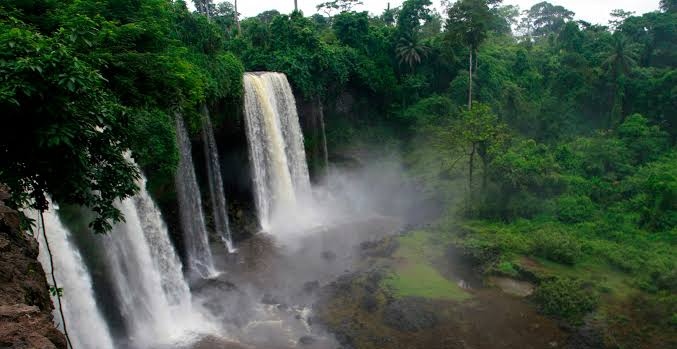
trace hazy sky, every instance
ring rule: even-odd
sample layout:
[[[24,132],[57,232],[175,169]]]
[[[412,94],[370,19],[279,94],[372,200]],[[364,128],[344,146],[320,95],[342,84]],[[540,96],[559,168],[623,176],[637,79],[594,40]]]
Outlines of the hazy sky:
[[[620,8],[629,11],[635,11],[637,15],[658,9],[659,0],[549,0],[554,4],[560,5],[576,13],[576,18],[599,24],[607,24],[611,10]],[[254,16],[266,10],[275,9],[283,13],[289,13],[293,8],[295,0],[238,0],[238,10],[245,17]],[[356,10],[366,10],[375,14],[380,14],[386,7],[389,1],[392,8],[401,5],[403,0],[363,0],[364,4]],[[297,0],[300,8],[306,16],[316,12],[316,5],[328,0]],[[526,9],[543,0],[504,0],[503,3],[517,5],[522,9]],[[439,8],[440,0],[431,0]],[[223,0],[214,0],[215,4]]]

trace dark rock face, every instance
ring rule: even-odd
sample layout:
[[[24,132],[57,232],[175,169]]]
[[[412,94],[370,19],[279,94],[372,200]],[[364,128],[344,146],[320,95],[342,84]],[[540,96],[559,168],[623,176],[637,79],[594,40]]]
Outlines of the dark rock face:
[[[303,286],[304,293],[305,292],[309,294],[314,293],[318,291],[320,287],[319,281],[315,280],[316,281],[306,282]]]
[[[310,345],[314,344],[317,340],[313,337],[309,336],[304,336],[299,339],[299,343],[303,345]]]
[[[380,241],[365,241],[360,244],[360,249],[363,257],[374,257],[385,258],[389,257],[396,251],[399,246],[397,240],[387,238]]]
[[[20,231],[19,222],[19,213],[6,206],[0,199],[0,348],[24,349],[35,348],[43,349],[66,348],[66,339],[54,326],[52,320],[52,307],[44,271],[37,260],[38,250],[38,245],[34,238]],[[9,196],[0,188],[0,197],[5,199]]]
[[[413,332],[425,329],[431,328],[437,325],[438,321],[436,314],[432,311],[427,309],[427,305],[424,299],[411,297],[407,297],[395,301],[385,307],[383,314],[383,323],[390,327],[402,331]]]

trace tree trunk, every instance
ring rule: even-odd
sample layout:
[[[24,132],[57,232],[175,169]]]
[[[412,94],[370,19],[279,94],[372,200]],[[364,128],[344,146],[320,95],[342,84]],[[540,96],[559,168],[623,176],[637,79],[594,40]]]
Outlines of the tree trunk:
[[[235,18],[237,30],[238,30],[238,35],[240,34],[241,30],[239,18],[238,8],[237,4],[237,0],[235,0],[234,3]]]
[[[468,209],[470,209],[470,204],[472,204],[473,200],[473,174],[474,162],[474,158],[476,151],[476,143],[473,142],[472,145],[469,160],[469,175],[468,179],[469,201]]]
[[[469,72],[468,93],[468,109],[470,110],[472,107],[472,79],[473,73],[472,75],[473,69],[473,60],[472,55],[473,57],[473,52],[472,48],[470,48],[469,53]],[[474,148],[473,151],[474,153]]]

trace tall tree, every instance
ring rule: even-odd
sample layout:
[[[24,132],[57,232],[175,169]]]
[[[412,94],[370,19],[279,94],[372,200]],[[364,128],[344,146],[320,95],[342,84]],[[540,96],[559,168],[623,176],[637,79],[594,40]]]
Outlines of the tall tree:
[[[410,37],[401,37],[396,47],[396,55],[400,64],[405,64],[413,71],[417,65],[421,63],[423,59],[427,56],[430,49],[427,45],[423,44],[416,34]]]
[[[613,45],[609,50],[603,65],[611,76],[613,88],[612,97],[612,108],[609,121],[609,127],[614,122],[623,122],[624,116],[623,105],[625,93],[626,80],[626,76],[630,73],[632,68],[636,65],[636,50],[634,45],[622,34],[616,33],[614,37]]]
[[[495,6],[500,4],[501,0],[460,0],[453,4],[448,10],[447,29],[452,40],[460,40],[468,46],[469,53],[468,66],[469,79],[468,84],[468,109],[472,109],[473,60],[473,56],[477,57],[477,51],[480,45],[486,38],[493,16],[490,6]]]
[[[661,0],[660,3],[660,7],[663,11],[671,13],[677,12],[677,0]]]
[[[570,21],[574,18],[575,13],[561,6],[555,5],[545,1],[533,5],[529,10],[524,11],[524,16],[520,26],[523,35],[530,39],[537,39],[546,37],[550,34],[558,34],[560,30],[564,28],[565,23]]]
[[[333,13],[336,12],[340,13],[352,11],[355,6],[363,4],[362,0],[331,0],[333,1],[328,1],[317,5],[316,8],[319,11],[323,11],[328,17],[332,17]]]

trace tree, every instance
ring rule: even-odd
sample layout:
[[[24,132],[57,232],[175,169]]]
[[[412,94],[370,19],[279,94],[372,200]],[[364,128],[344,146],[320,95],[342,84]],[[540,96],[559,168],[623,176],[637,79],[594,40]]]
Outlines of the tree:
[[[432,4],[430,0],[408,0],[403,3],[397,17],[397,33],[398,38],[410,36],[417,34],[420,29],[422,21],[427,21],[430,17],[430,5]]]
[[[634,45],[628,41],[624,35],[618,33],[614,35],[612,47],[608,50],[606,58],[603,65],[611,76],[613,88],[612,97],[612,109],[610,114],[609,127],[614,119],[621,123],[624,118],[623,103],[625,92],[625,78],[636,64],[636,50]]]
[[[630,11],[626,11],[621,9],[614,9],[616,10],[612,10],[611,14],[610,14],[612,18],[609,22],[609,25],[612,30],[617,30],[622,23],[629,17],[633,16],[634,12]]]
[[[201,14],[207,16],[207,18],[211,18],[212,16],[212,12],[214,8],[213,0],[193,0],[196,8],[196,11]]]
[[[321,3],[316,6],[317,11],[323,11],[328,17],[332,17],[332,14],[336,11],[340,13],[353,11],[352,10],[355,6],[363,4],[362,0],[334,0]]]
[[[361,48],[366,45],[365,40],[369,33],[369,17],[367,12],[342,12],[334,17],[332,25],[332,29],[341,43],[356,48]]]
[[[466,110],[461,113],[461,117],[457,126],[462,138],[469,148],[468,159],[468,187],[471,201],[472,201],[474,168],[475,168],[475,157],[479,156],[482,162],[483,175],[482,180],[482,193],[486,190],[487,185],[488,171],[491,153],[490,149],[503,142],[506,135],[506,127],[501,123],[488,105],[480,103],[475,103],[474,108]]]
[[[677,12],[677,0],[661,0],[660,3],[660,8],[661,10],[666,12],[671,13]]]
[[[447,30],[450,35],[452,40],[460,40],[468,46],[469,54],[468,77],[469,75],[468,88],[468,108],[472,109],[473,58],[473,55],[477,56],[477,51],[481,43],[486,39],[488,30],[493,17],[489,5],[496,5],[501,1],[473,0],[460,0],[452,5],[449,9],[447,23]]]
[[[524,11],[524,17],[520,25],[521,32],[530,40],[543,38],[551,34],[558,34],[566,22],[570,21],[574,18],[575,13],[561,6],[553,5],[545,1],[533,5],[529,10]]]
[[[416,65],[420,64],[424,58],[428,55],[430,48],[424,44],[420,42],[416,35],[409,37],[401,37],[396,47],[396,55],[400,64],[406,64],[411,70],[415,69]]]
[[[45,37],[18,19],[0,20],[0,74],[2,78],[0,88],[0,109],[12,117],[3,122],[3,136],[0,141],[0,183],[6,183],[14,195],[14,204],[21,205],[32,202],[37,205],[44,203],[46,194],[50,194],[55,202],[88,206],[94,211],[95,217],[91,224],[94,231],[100,233],[110,230],[112,224],[124,218],[114,205],[115,201],[133,195],[136,190],[135,181],[139,172],[122,156],[128,144],[128,119],[125,108],[105,89],[105,81],[102,75],[73,51],[73,42],[82,39],[62,28],[54,37]]]

